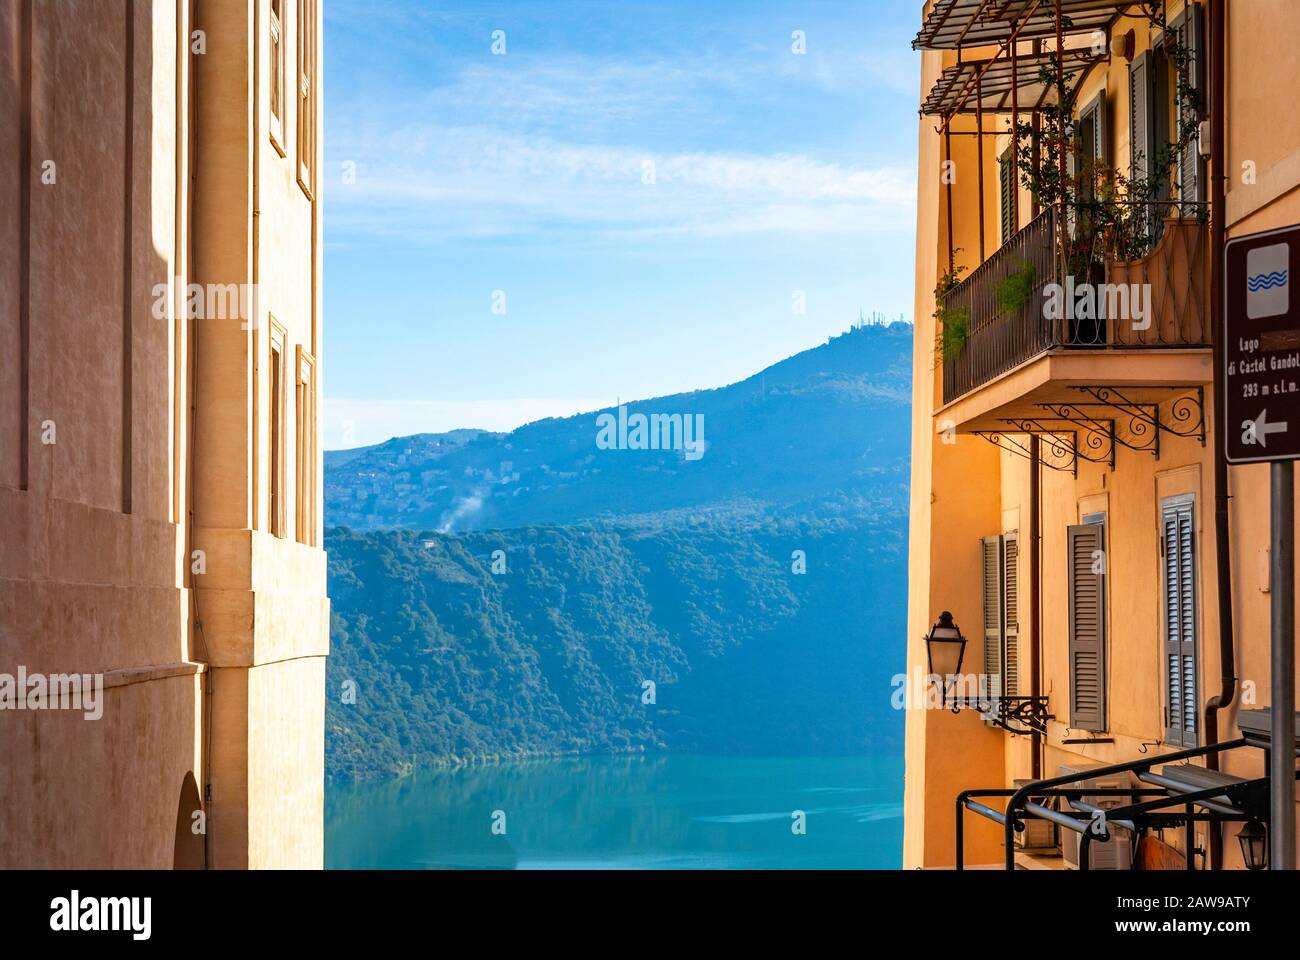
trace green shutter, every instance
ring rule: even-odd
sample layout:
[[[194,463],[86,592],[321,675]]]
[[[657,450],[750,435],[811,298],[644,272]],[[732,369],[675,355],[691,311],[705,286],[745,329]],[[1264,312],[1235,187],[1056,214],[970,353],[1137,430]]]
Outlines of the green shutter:
[[[1163,668],[1165,688],[1165,739],[1169,744],[1190,747],[1198,746],[1197,716],[1198,712],[1196,571],[1195,556],[1194,505],[1189,497],[1164,502],[1162,509],[1162,536],[1164,609]]]
[[[1101,731],[1106,729],[1105,580],[1104,524],[1085,524],[1068,527],[1069,658],[1070,727],[1082,730]]]
[[[1019,595],[1018,582],[1018,533],[1010,533],[1003,538],[1003,600],[1002,604],[1003,622],[1003,661],[1004,677],[1003,692],[1009,696],[1018,696],[1020,670],[1018,636]]]
[[[990,694],[1000,695],[1002,671],[1001,588],[1002,575],[1001,564],[1002,550],[1001,537],[991,536],[982,539],[983,619],[984,634],[983,671],[987,678]]]
[[[1001,157],[999,170],[1001,226],[1001,244],[1006,245],[1017,231],[1015,203],[1016,177],[1016,167],[1013,144]]]

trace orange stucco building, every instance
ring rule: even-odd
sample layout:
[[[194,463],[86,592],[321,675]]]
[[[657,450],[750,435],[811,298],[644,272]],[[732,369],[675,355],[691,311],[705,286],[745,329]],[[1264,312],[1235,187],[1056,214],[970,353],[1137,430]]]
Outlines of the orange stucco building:
[[[0,263],[0,707],[0,867],[318,867],[322,866],[324,674],[328,624],[316,423],[321,335],[321,76],[319,0],[13,0],[0,5]],[[98,697],[61,710],[33,693],[41,683],[75,675]]]
[[[962,790],[988,790],[978,801],[998,814],[1016,785],[1237,739],[1244,712],[1271,704],[1269,466],[1220,466],[1214,346],[1221,329],[1215,261],[1227,239],[1300,223],[1300,115],[1279,108],[1278,92],[1300,90],[1300,6],[1287,0],[1171,0],[1151,5],[1153,17],[1121,2],[930,0],[920,12],[921,94],[908,655],[909,670],[930,670],[926,634],[945,609],[968,639],[962,671],[995,675],[1003,695],[1027,698],[1011,733],[976,710],[909,708],[907,719],[904,864],[910,868],[954,865],[960,815],[965,865],[1005,864],[1004,824],[955,803]],[[1249,817],[1159,825],[1121,838],[1128,850],[1084,865],[1123,867],[1139,860],[1240,868],[1244,854],[1235,836]],[[1017,835],[1014,862],[1023,869],[1078,866],[1078,840],[1066,829],[1044,820]],[[1051,284],[1093,286],[1104,300],[1122,284],[1132,303],[1111,301],[1109,314],[1053,311]],[[1263,750],[1226,750],[1219,765],[1234,783],[1264,777]],[[1223,493],[1230,562],[1221,583],[1216,495]],[[1157,789],[1128,770],[1094,789]],[[1043,805],[1075,815],[1088,812],[1057,796]],[[1191,757],[1193,766],[1215,765],[1214,753]],[[1300,421],[1300,401],[1278,401]]]

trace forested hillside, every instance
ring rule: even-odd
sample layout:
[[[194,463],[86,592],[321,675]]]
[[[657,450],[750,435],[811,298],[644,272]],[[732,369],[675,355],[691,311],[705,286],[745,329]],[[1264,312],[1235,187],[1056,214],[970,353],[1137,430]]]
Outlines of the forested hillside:
[[[903,547],[899,524],[802,520],[740,528],[730,524],[638,530],[604,527],[538,527],[463,535],[333,531],[328,538],[334,616],[327,737],[332,776],[368,776],[449,759],[540,753],[645,750],[793,753],[846,752],[900,740],[901,716],[888,709],[890,675],[902,669],[901,649],[880,636],[895,624],[905,585]],[[342,703],[344,681],[356,681],[356,704]],[[807,573],[793,573],[795,550],[805,551]],[[505,551],[505,573],[491,573],[496,550]]]

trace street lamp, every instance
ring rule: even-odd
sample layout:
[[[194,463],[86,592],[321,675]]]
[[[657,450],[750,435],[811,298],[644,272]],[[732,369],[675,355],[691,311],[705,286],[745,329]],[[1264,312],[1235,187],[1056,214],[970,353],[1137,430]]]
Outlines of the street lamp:
[[[986,699],[982,694],[974,698],[958,696],[957,692],[966,643],[966,639],[954,621],[951,612],[943,611],[925,638],[931,682],[937,683],[942,696],[942,706],[948,707],[949,689],[953,691],[952,712],[957,713],[964,709],[975,709],[988,721],[1013,734],[1046,733],[1047,723],[1054,716],[1048,712],[1048,698],[1044,696],[993,696]]]
[[[1240,844],[1245,865],[1250,870],[1265,870],[1268,865],[1268,844],[1267,831],[1263,824],[1257,819],[1252,819],[1238,832],[1238,840]]]
[[[925,638],[927,645],[927,652],[930,676],[939,676],[940,689],[943,690],[946,704],[946,689],[945,678],[959,674],[964,654],[966,640],[955,623],[950,612],[944,610]]]

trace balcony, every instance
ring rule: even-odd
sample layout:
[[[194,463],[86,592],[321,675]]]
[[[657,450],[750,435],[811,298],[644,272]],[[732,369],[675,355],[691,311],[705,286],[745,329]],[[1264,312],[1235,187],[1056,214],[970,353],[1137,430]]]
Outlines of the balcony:
[[[943,361],[943,405],[951,405],[1037,357],[1060,353],[1127,354],[1140,350],[1208,348],[1211,341],[1208,262],[1209,230],[1202,205],[1161,203],[1124,218],[1129,236],[1095,236],[1071,214],[1068,231],[1062,229],[1058,208],[1049,208],[1009,240],[1003,247],[939,298],[940,318],[944,331],[937,346]],[[1093,309],[1071,310],[1080,292],[1092,298]],[[1123,260],[1110,254],[1109,250],[1128,255]]]

